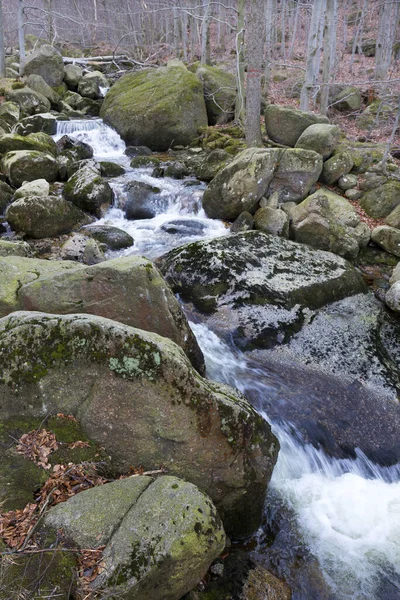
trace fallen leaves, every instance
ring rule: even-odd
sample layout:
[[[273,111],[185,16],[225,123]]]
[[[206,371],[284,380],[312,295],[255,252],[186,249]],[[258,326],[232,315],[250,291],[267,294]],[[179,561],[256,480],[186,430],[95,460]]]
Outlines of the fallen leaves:
[[[59,448],[56,440],[56,436],[51,432],[43,429],[41,430],[34,430],[22,435],[16,447],[17,452],[47,470],[51,468],[48,457],[53,452]]]

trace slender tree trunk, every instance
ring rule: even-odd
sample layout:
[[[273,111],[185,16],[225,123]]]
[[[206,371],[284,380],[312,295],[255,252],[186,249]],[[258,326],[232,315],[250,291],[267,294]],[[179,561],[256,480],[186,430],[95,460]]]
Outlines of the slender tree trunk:
[[[2,0],[0,0],[0,77],[3,78],[5,77],[5,47],[4,32],[4,28],[3,23],[4,25],[3,15],[2,4]]]
[[[297,39],[297,31],[299,19],[299,14],[300,10],[298,1],[297,3],[296,1],[295,8],[295,12],[294,16],[293,27],[291,35],[291,42],[289,52],[289,59],[291,59],[293,55],[294,47],[294,45]]]
[[[245,99],[244,80],[245,67],[244,62],[244,24],[245,4],[245,0],[239,0],[238,5],[237,31],[236,34],[236,74],[237,94],[235,106],[235,121],[239,123],[244,123],[244,118]]]
[[[384,80],[387,78],[393,51],[393,44],[395,39],[399,17],[399,3],[391,0],[385,0],[380,8],[380,12],[378,34],[376,44],[376,59],[375,78],[379,80]]]
[[[358,53],[362,53],[362,44],[363,26],[366,12],[368,4],[368,0],[364,0],[363,6],[361,12],[353,42],[351,58],[349,69],[349,73],[353,75],[353,66],[356,52],[358,47]]]
[[[179,14],[178,7],[174,5],[173,12],[173,22],[174,28],[173,26],[174,36],[174,45],[175,55],[178,59],[179,58],[180,54],[180,46],[179,25]]]
[[[263,51],[265,30],[264,13],[264,0],[251,0],[248,3],[248,11],[246,25],[246,37],[247,78],[246,101],[246,122],[245,126],[246,142],[248,146],[258,146],[262,145],[260,120],[261,108],[261,87]]]
[[[300,98],[300,109],[306,111],[310,109],[311,96],[314,88],[317,77],[316,64],[318,56],[319,40],[320,36],[321,18],[322,14],[325,9],[325,0],[316,0],[313,7],[308,39],[306,70],[305,81],[302,88]]]
[[[209,45],[209,26],[211,18],[211,5],[210,0],[205,0],[203,4],[204,8],[204,13],[201,30],[201,58],[200,60],[201,64],[210,64],[209,55],[210,48]]]
[[[24,28],[24,0],[19,0],[18,9],[18,37],[19,41],[20,61],[20,75],[22,76],[24,72],[25,58],[25,51]]]
[[[336,50],[337,24],[337,10],[338,12],[337,0],[327,0],[326,25],[325,29],[323,69],[323,74],[322,78],[323,86],[321,91],[320,110],[322,114],[326,115],[329,101],[329,83],[333,82],[335,74]]]

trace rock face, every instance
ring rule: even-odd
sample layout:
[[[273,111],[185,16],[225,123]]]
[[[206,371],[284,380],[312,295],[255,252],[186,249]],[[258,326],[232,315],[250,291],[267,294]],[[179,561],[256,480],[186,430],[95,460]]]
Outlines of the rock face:
[[[226,123],[233,119],[236,96],[236,80],[234,75],[218,68],[206,65],[201,65],[196,71],[197,76],[203,84],[205,100],[209,125],[213,125]]]
[[[291,232],[294,240],[314,247],[323,250],[329,251],[349,259],[356,258],[360,248],[368,244],[370,236],[368,226],[361,222],[355,210],[347,200],[325,188],[321,188],[290,211],[291,225]]]
[[[244,349],[255,347],[268,348],[289,339],[302,325],[306,309],[315,309],[333,301],[366,290],[361,277],[350,263],[329,253],[313,250],[305,246],[277,237],[258,232],[244,232],[209,241],[192,243],[170,252],[159,260],[161,270],[175,292],[180,294],[183,299],[192,302],[197,309],[210,315],[208,319],[212,327],[233,338]]]
[[[319,115],[277,105],[269,104],[265,110],[265,119],[267,134],[274,142],[294,147],[302,133],[311,125],[318,123],[322,123],[329,124],[329,119],[323,115]]]
[[[100,113],[105,122],[115,128],[127,144],[135,146],[144,145],[154,150],[165,151],[172,145],[188,145],[198,134],[198,128],[207,125],[207,116],[201,81],[192,73],[179,67],[146,69],[139,72],[126,74],[115,84],[107,94]]]
[[[110,456],[115,469],[127,470],[131,464],[141,464],[148,470],[163,464],[170,473],[193,483],[212,498],[229,535],[245,535],[259,526],[268,482],[277,456],[278,444],[268,425],[239,393],[228,387],[202,379],[192,367],[179,347],[167,339],[99,317],[84,315],[62,316],[31,312],[17,312],[0,320],[0,352],[2,363],[0,386],[1,419],[14,415],[29,416],[61,413],[77,415],[84,431],[93,441],[102,445]]]
[[[25,182],[33,181],[42,178],[49,182],[54,182],[58,174],[58,163],[50,154],[38,151],[20,150],[5,154],[1,162],[1,166],[3,171],[13,186],[19,188]]]
[[[66,272],[61,269],[59,273],[47,274],[46,269],[46,261],[40,261],[42,274],[31,284],[22,285],[16,297],[14,310],[36,310],[55,314],[88,313],[108,318],[129,325],[157,333],[174,341],[183,349],[197,370],[204,372],[203,357],[198,345],[176,298],[151,261],[141,257],[130,256],[111,260],[94,266]],[[29,268],[29,260],[25,267]]]
[[[17,200],[10,204],[6,211],[6,218],[13,230],[17,232],[22,232],[33,238],[45,238],[59,235],[80,227],[91,222],[90,217],[71,203],[57,196],[44,196],[28,195]]]
[[[254,214],[263,195],[270,195],[276,192],[278,198],[281,202],[290,201],[300,201],[307,196],[313,184],[317,181],[322,169],[322,157],[313,151],[298,149],[289,150],[250,148],[240,153],[228,166],[219,171],[206,190],[203,197],[203,207],[209,217],[230,220],[235,220],[243,210]]]
[[[54,87],[58,86],[62,83],[64,76],[64,66],[61,54],[52,46],[48,44],[44,44],[37,49],[37,50],[27,57],[24,67],[24,71],[27,76],[33,74],[40,75],[49,86]]]
[[[163,476],[156,480],[144,476],[117,481],[88,490],[53,508],[46,517],[45,527],[57,531],[62,529],[74,545],[83,548],[106,545],[103,555],[104,568],[93,584],[94,590],[107,588],[117,597],[128,597],[133,600],[178,600],[202,579],[211,563],[222,551],[225,545],[225,534],[220,519],[212,502],[192,484],[183,481],[175,477]]]

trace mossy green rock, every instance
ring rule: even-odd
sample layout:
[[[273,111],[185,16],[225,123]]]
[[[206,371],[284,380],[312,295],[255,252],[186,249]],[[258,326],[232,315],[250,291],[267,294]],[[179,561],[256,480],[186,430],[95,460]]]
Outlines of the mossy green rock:
[[[0,240],[0,257],[12,256],[27,257],[30,255],[31,251],[29,244],[25,242],[21,241],[16,241]]]
[[[219,517],[210,499],[193,485],[174,477],[164,476],[156,480],[142,476],[118,481],[84,492],[53,508],[46,517],[46,527],[57,530],[61,528],[73,542],[82,547],[98,546],[103,543],[107,544],[103,554],[104,568],[93,584],[94,588],[114,596],[140,600],[178,600],[203,578],[213,560],[221,553],[225,545],[225,534]]]
[[[125,174],[125,168],[118,164],[114,162],[108,161],[101,161],[100,164],[101,170],[101,174],[105,177],[117,177],[122,175]]]
[[[315,151],[325,159],[329,157],[335,149],[340,139],[340,130],[337,126],[324,123],[316,123],[318,124],[311,125],[306,129],[303,132],[297,141],[295,145],[296,148],[301,148]]]
[[[321,178],[321,180],[328,185],[331,185],[335,183],[343,176],[348,174],[352,170],[354,163],[352,156],[349,152],[343,151],[345,152],[338,152],[333,156],[324,162]]]
[[[0,163],[2,169],[12,186],[19,188],[26,181],[33,181],[42,178],[49,182],[53,182],[57,179],[58,173],[58,164],[54,157],[47,153],[34,150],[21,150],[6,153]]]
[[[67,85],[70,90],[75,91],[77,90],[79,81],[83,75],[82,68],[78,65],[72,64],[68,64],[70,65],[65,65],[64,70],[64,81]]]
[[[55,272],[51,275],[42,267],[43,277],[39,276],[32,284],[22,285],[19,289],[14,310],[38,310],[43,312],[59,314],[78,313],[87,313],[105,317],[136,327],[157,333],[172,340],[182,347],[193,364],[200,372],[204,371],[203,357],[195,338],[189,326],[178,301],[151,261],[138,256],[129,256],[115,259],[96,265],[77,270]]]
[[[49,475],[44,469],[15,451],[13,441],[10,436],[14,433],[13,429],[7,422],[2,424],[0,432],[1,445],[0,446],[0,499],[2,512],[13,510],[23,509],[29,503],[34,502],[34,492],[39,489],[46,481]]]
[[[400,182],[396,181],[389,181],[389,182],[377,188],[365,193],[359,201],[360,205],[369,216],[376,218],[386,218],[400,203]]]
[[[23,150],[34,150],[48,153],[55,156],[57,152],[57,146],[53,139],[45,133],[32,133],[25,136],[14,134],[7,134],[1,137],[0,138],[0,154],[4,154],[8,152]]]
[[[195,166],[195,171],[196,177],[204,181],[210,182],[217,174],[220,171],[225,167],[226,167],[228,163],[232,161],[232,157],[225,150],[221,149],[215,149],[208,154],[201,162],[200,164]]]
[[[236,96],[236,79],[234,75],[216,67],[203,64],[195,70],[197,76],[203,84],[204,94],[209,125],[213,125],[226,123],[232,120],[234,116],[234,112]]]
[[[58,86],[62,83],[64,76],[64,66],[62,57],[59,51],[49,44],[44,44],[27,57],[24,67],[24,72],[26,76],[33,74],[40,75],[49,86],[53,87]]]
[[[73,204],[58,196],[47,196],[49,197],[29,195],[15,201],[9,205],[6,211],[6,218],[13,230],[19,232],[25,233],[28,237],[37,238],[53,237],[80,227],[91,222],[91,218]]]
[[[277,105],[269,104],[265,110],[265,120],[267,135],[273,141],[288,146],[294,147],[302,133],[311,125],[318,123],[322,123],[329,124],[329,119],[325,116]]]
[[[203,198],[203,208],[209,217],[230,220],[234,220],[244,211],[254,213],[261,198],[266,192],[273,177],[278,163],[282,156],[284,151],[279,149],[268,149],[250,148],[240,153],[228,166],[218,172],[205,191]]]
[[[277,194],[279,203],[282,203],[291,201],[298,202],[306,198],[312,188],[319,178],[323,167],[323,163],[321,155],[313,151],[299,148],[284,150],[279,160],[277,167],[274,172],[272,180],[268,188],[268,195]]]
[[[103,98],[103,93],[100,88],[109,88],[109,83],[106,77],[99,71],[92,71],[87,73],[81,78],[79,79],[78,86],[78,93],[83,97],[89,98],[93,100],[97,100]]]
[[[386,218],[384,223],[390,226],[393,227],[400,229],[400,204],[398,204],[393,210]]]
[[[55,92],[53,88],[46,83],[42,76],[35,74],[31,74],[26,80],[26,85],[31,89],[39,93],[43,96],[48,99],[53,109],[58,110],[61,97]]]
[[[355,210],[347,200],[325,188],[321,188],[290,211],[291,223],[291,231],[294,239],[299,242],[307,244],[315,248],[332,252],[349,259],[356,258],[361,245],[366,245],[369,240],[369,231],[367,226],[361,222]]]
[[[7,101],[0,104],[0,119],[7,123],[11,126],[15,125],[19,121],[20,115],[20,108],[18,104],[14,102]]]
[[[162,151],[166,150],[172,145],[188,145],[196,138],[199,127],[208,125],[202,85],[198,78],[187,70],[177,67],[169,68],[147,69],[134,73],[128,73],[115,83],[105,97],[100,116],[119,133],[127,144],[136,146],[145,145],[153,150]]]
[[[19,105],[22,115],[31,115],[48,112],[51,107],[50,101],[41,94],[27,87],[23,87],[23,88],[10,91],[6,93],[6,99]]]
[[[396,228],[386,225],[385,225],[374,228],[371,234],[371,240],[382,248],[387,252],[396,256],[400,258],[400,230]]]
[[[355,87],[346,87],[339,92],[333,99],[333,107],[338,110],[343,111],[357,111],[361,109],[362,103],[361,93],[359,89]]]
[[[26,183],[16,190],[14,197],[15,200],[31,195],[40,196],[49,196],[50,187],[49,183],[44,179],[38,179],[31,182]]]
[[[267,423],[249,404],[242,395],[231,388],[202,379],[192,367],[180,347],[163,337],[95,316],[87,315],[50,315],[34,312],[16,312],[0,320],[0,352],[2,367],[0,382],[0,417],[4,419],[13,415],[34,416],[62,413],[76,416],[90,439],[104,447],[115,469],[124,472],[133,464],[141,464],[147,470],[165,466],[169,473],[192,482],[212,498],[229,533],[236,536],[248,534],[260,525],[266,490],[277,456],[278,444]]]
[[[289,233],[289,221],[288,217],[284,211],[279,209],[275,209],[268,207],[263,207],[258,209],[254,216],[254,228],[265,233],[273,235],[278,235],[287,238]]]
[[[87,211],[99,218],[100,218],[112,202],[113,196],[113,192],[109,184],[101,177],[100,173],[89,167],[83,167],[74,173],[68,180],[63,189],[63,197],[83,210]]]
[[[12,188],[9,185],[2,181],[0,181],[0,213],[3,214],[6,207],[10,202],[13,196],[14,192]]]
[[[42,132],[46,133],[49,135],[55,135],[57,128],[57,120],[55,116],[50,113],[43,113],[35,115],[29,116],[24,118],[14,127],[13,132],[19,135],[26,135],[31,133]]]

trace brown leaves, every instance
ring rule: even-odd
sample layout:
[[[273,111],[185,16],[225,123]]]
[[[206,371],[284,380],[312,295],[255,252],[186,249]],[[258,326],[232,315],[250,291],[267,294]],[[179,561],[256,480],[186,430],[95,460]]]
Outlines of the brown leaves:
[[[1,515],[0,513],[0,537],[5,541],[8,546],[14,550],[19,550],[23,545],[27,536],[33,528],[37,520],[36,512],[37,512],[38,505],[34,503],[30,503],[20,510],[10,511]]]
[[[47,470],[51,468],[48,458],[52,452],[58,449],[58,446],[55,435],[45,429],[39,430],[34,430],[22,435],[16,447],[16,451],[37,464]]]
[[[104,569],[103,552],[105,547],[104,545],[94,549],[85,549],[81,550],[78,562],[79,565],[78,570],[78,574],[81,581],[82,588],[84,589],[88,587]]]

